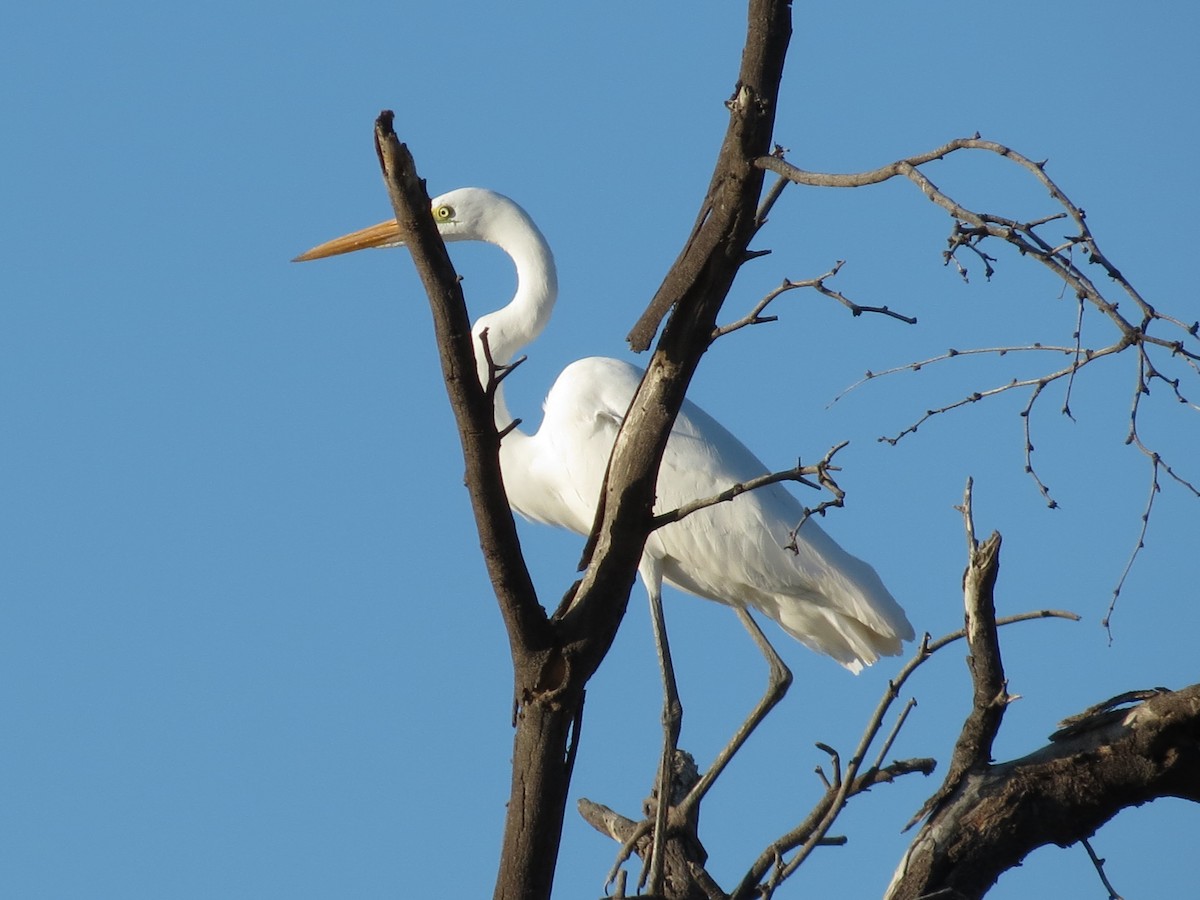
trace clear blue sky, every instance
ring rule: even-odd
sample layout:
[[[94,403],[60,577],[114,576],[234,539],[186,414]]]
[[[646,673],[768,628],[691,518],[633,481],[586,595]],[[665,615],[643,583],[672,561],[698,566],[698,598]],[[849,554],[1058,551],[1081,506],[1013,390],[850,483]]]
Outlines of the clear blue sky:
[[[507,789],[511,706],[507,646],[479,557],[423,296],[403,252],[379,252],[298,267],[287,261],[300,250],[389,213],[370,142],[374,115],[390,107],[433,192],[464,185],[492,186],[527,206],[556,248],[563,294],[557,317],[510,385],[510,406],[529,423],[557,370],[584,354],[627,356],[623,338],[679,250],[699,204],[723,130],[744,29],[740,3],[373,4],[18,4],[7,10],[1,43],[0,244],[0,685],[0,892],[12,897],[233,898],[490,896]],[[1058,719],[1126,689],[1195,682],[1197,500],[1166,483],[1109,639],[1098,623],[1135,540],[1150,481],[1145,459],[1123,444],[1134,373],[1122,357],[1075,385],[1073,425],[1057,414],[1061,391],[1046,397],[1035,418],[1038,466],[1063,508],[1048,512],[1022,468],[1021,397],[1007,397],[926,426],[895,450],[876,442],[931,407],[1029,370],[968,362],[868,385],[831,408],[828,401],[862,374],[958,347],[1071,339],[1074,303],[1029,263],[1002,253],[997,277],[964,285],[940,260],[949,221],[905,184],[865,192],[789,191],[726,308],[733,318],[783,278],[809,278],[845,258],[839,289],[920,317],[919,326],[850,315],[823,298],[793,294],[778,304],[781,323],[724,339],[710,355],[691,395],[779,468],[849,438],[842,460],[849,505],[827,523],[839,541],[876,565],[921,632],[958,628],[964,541],[955,505],[973,474],[979,529],[1004,532],[1000,612],[1066,606],[1086,620],[1018,625],[1003,635],[1013,705],[996,749],[1006,759],[1039,747]],[[845,171],[874,166],[976,130],[1039,158],[1088,213],[1102,247],[1154,303],[1190,321],[1200,316],[1194,282],[1199,12],[1190,5],[1071,4],[799,3],[777,138],[804,167]],[[897,660],[855,678],[775,632],[797,684],[705,805],[703,830],[715,876],[728,886],[765,844],[800,818],[819,792],[817,739],[849,751]],[[635,814],[654,772],[659,687],[640,587],[611,657],[592,685],[573,792]],[[683,744],[706,762],[759,693],[764,666],[729,610],[672,594],[667,604],[686,711]],[[836,829],[850,844],[819,852],[783,896],[877,897],[906,844],[898,830],[938,782],[913,778],[856,800]],[[1094,839],[1116,886],[1128,896],[1189,897],[1200,877],[1197,810],[1176,801],[1127,813]],[[949,649],[910,684],[919,702],[894,754],[947,758],[970,695],[962,650]],[[971,201],[1023,219],[1053,210],[996,159],[941,163],[930,174]],[[1105,896],[1081,848],[1042,850],[1002,880],[993,897]],[[568,813],[557,896],[597,897],[615,847]],[[1144,431],[1183,473],[1198,479],[1196,416],[1159,389],[1146,401]],[[522,531],[538,587],[551,606],[570,582],[581,542],[542,527]],[[503,302],[513,285],[506,261],[489,247],[454,248],[475,311]],[[1111,340],[1098,320],[1085,325],[1085,342]]]

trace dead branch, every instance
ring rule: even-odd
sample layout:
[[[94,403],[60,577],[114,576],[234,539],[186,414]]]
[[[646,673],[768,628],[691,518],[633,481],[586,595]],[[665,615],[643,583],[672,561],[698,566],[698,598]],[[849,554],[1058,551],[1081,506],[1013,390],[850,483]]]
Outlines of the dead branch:
[[[636,353],[647,349],[666,314],[686,299],[705,315],[676,323],[676,329],[688,333],[701,326],[709,336],[715,323],[716,308],[723,300],[757,230],[764,171],[753,162],[771,148],[779,85],[792,30],[790,4],[781,0],[751,0],[749,5],[747,38],[735,89],[726,104],[731,117],[712,180],[684,248],[660,288],[626,338]],[[674,341],[665,331],[661,343]]]
[[[1132,351],[1134,360],[1135,388],[1130,410],[1130,428],[1126,443],[1134,445],[1150,462],[1155,485],[1160,470],[1198,499],[1200,490],[1173,470],[1158,451],[1144,443],[1138,428],[1138,414],[1152,382],[1163,382],[1178,402],[1198,410],[1180,388],[1180,379],[1161,372],[1154,356],[1183,363],[1194,374],[1200,374],[1200,322],[1187,322],[1150,304],[1101,250],[1083,212],[1047,174],[1045,161],[1036,161],[1000,143],[984,140],[975,134],[866,172],[846,174],[814,173],[788,163],[781,152],[758,158],[755,164],[797,184],[827,187],[859,187],[881,183],[898,176],[906,178],[954,219],[944,258],[966,279],[968,270],[957,257],[962,250],[970,253],[983,263],[985,278],[993,277],[995,258],[982,249],[985,241],[1000,241],[1044,265],[1080,302],[1072,363],[1065,368],[969,394],[959,400],[929,410],[897,434],[879,439],[893,445],[932,418],[1012,390],[1027,389],[1031,393],[1023,411],[1025,469],[1050,508],[1058,506],[1034,465],[1031,417],[1034,406],[1049,384],[1065,379],[1066,389],[1061,413],[1071,416],[1069,400],[1076,375],[1100,359]],[[954,153],[973,151],[991,153],[1024,169],[1041,184],[1061,210],[1029,220],[1020,220],[966,207],[937,186],[924,169]],[[1081,340],[1084,307],[1091,307],[1115,328],[1114,342],[1098,349],[1084,349]],[[1075,232],[1052,242],[1039,230],[1051,223],[1069,222]],[[1097,265],[1122,296],[1113,298],[1084,269]],[[923,363],[915,363],[886,371],[918,371]],[[1121,303],[1132,301],[1134,316],[1121,311]],[[1114,604],[1127,571],[1114,592]],[[861,381],[879,377],[871,373]]]
[[[1005,709],[1014,698],[1008,694],[1000,653],[993,597],[993,592],[998,574],[1001,537],[996,531],[983,543],[976,540],[972,506],[973,480],[968,480],[961,509],[968,546],[968,564],[963,576],[965,630],[970,652],[968,660],[974,691],[973,705],[957,740],[943,785],[927,801],[910,825],[933,810],[956,789],[966,775],[990,764],[993,740],[999,730]]]
[[[745,482],[736,483],[715,495],[693,501],[675,509],[656,515],[651,522],[651,527],[655,530],[679,521],[699,511],[731,500],[744,493],[782,482],[796,482],[814,489],[825,487],[834,494],[834,500],[824,502],[812,511],[806,509],[805,517],[801,523],[808,518],[810,512],[823,514],[824,510],[830,506],[842,506],[845,495],[829,473],[841,470],[832,464],[833,456],[847,445],[849,441],[843,441],[829,450],[818,464],[806,466],[799,462],[791,469],[763,475]],[[795,551],[795,538],[799,525],[791,533],[788,548]],[[816,476],[821,484],[810,481],[807,476]]]
[[[1050,843],[1065,847],[1087,838],[1121,810],[1166,796],[1200,802],[1200,683],[1179,691],[1155,691],[1143,702],[1116,715],[1104,715],[1020,759],[988,766],[968,775],[923,826],[904,857],[885,896],[889,900],[909,900],[941,894],[972,900],[983,896],[999,876],[1037,848]]]
[[[868,370],[863,377],[842,390],[830,402],[831,406],[856,389],[874,379],[903,372],[918,372],[927,367],[951,359],[976,355],[994,355],[998,357],[1026,352],[1050,352],[1070,355],[1078,353],[1078,347],[1050,346],[1039,344],[1030,345],[959,349],[951,348],[942,354],[922,360],[878,371]]]
[[[932,773],[935,763],[931,758],[895,762],[886,766],[879,765],[915,702],[909,700],[887,737],[874,765],[860,772],[862,762],[880,733],[889,711],[907,680],[936,652],[968,636],[968,629],[964,628],[935,640],[925,635],[914,655],[890,682],[866,727],[854,754],[843,771],[840,756],[833,748],[823,744],[816,745],[830,756],[833,778],[828,778],[818,769],[826,789],[806,818],[794,828],[771,843],[755,861],[730,896],[732,900],[749,900],[754,897],[770,897],[778,886],[795,872],[816,847],[821,846],[829,830],[850,798],[871,786],[911,772]],[[1080,617],[1073,613],[1054,610],[1038,610],[993,620],[999,628],[1017,622],[1046,618],[1063,618],[1078,622]],[[784,857],[794,851],[790,859]]]
[[[1006,383],[981,391],[975,391],[960,399],[937,408],[928,409],[922,416],[893,436],[881,436],[879,440],[894,446],[907,435],[916,433],[920,426],[931,419],[970,404],[1022,388],[1032,388],[1034,395],[1022,414],[1027,419],[1027,412],[1047,385],[1064,378],[1071,377],[1084,365],[1120,352],[1124,349],[1124,342],[1118,342],[1102,349],[1085,351],[1085,362],[1074,361],[1066,367],[1038,376],[1021,379],[1013,379]],[[918,363],[887,371],[897,371],[905,369],[916,371],[922,364]],[[960,351],[951,355],[955,357],[967,355],[967,351]],[[1028,350],[1038,350],[1042,347],[1030,346]]]
[[[1081,843],[1085,849],[1103,885],[1108,892],[1108,900],[1123,900],[1123,898],[1118,894],[1108,878],[1104,870],[1104,865],[1106,861],[1097,856],[1089,842],[1086,838],[1081,840]]]
[[[707,854],[698,836],[698,811],[694,811],[681,819],[673,816],[673,826],[663,846],[661,864],[664,895],[683,900],[708,900],[712,896],[725,897],[705,868]],[[585,799],[579,801],[578,810],[582,818],[595,829],[617,841],[622,846],[606,880],[606,886],[618,883],[623,872],[622,866],[634,853],[648,864],[654,852],[650,824],[654,822],[659,802],[656,787],[645,801],[642,820],[630,819],[601,804]],[[701,779],[694,760],[688,752],[677,750],[672,769],[670,806],[673,810]],[[647,874],[644,867],[639,883],[645,883]]]
[[[521,555],[516,529],[502,484],[498,455],[499,441],[490,397],[478,381],[469,319],[460,283],[430,212],[430,201],[409,150],[395,135],[392,112],[384,111],[375,122],[375,147],[403,238],[429,296],[445,381],[457,422],[467,470],[466,477],[486,562],[505,621],[514,657],[532,658],[535,648],[549,641],[549,624]]]
[[[754,897],[769,897],[817,847],[843,843],[845,839],[829,837],[828,832],[849,800],[873,787],[912,773],[932,774],[937,762],[923,758],[883,762],[916,701],[909,699],[881,744],[873,764],[864,769],[862,763],[882,732],[889,712],[907,680],[938,651],[968,636],[967,627],[932,641],[926,634],[916,652],[888,685],[853,755],[844,769],[838,752],[824,743],[816,745],[830,756],[833,778],[828,778],[818,769],[826,790],[803,821],[773,842],[762,852],[730,895],[728,900],[749,900]],[[623,844],[607,883],[620,883],[619,867],[634,853],[644,858],[649,846],[649,819],[630,820],[605,806],[581,800],[580,813],[593,827]],[[1037,619],[1060,618],[1078,621],[1080,617],[1070,612],[1042,609],[995,619],[996,627]],[[697,805],[684,825],[672,820],[673,831],[682,830],[687,842],[700,843],[695,828],[700,813]],[[692,872],[703,887],[707,873]],[[710,891],[705,896],[723,896]]]
[[[1132,707],[1161,694],[1169,693],[1169,689],[1162,687],[1128,691],[1094,705],[1077,714],[1067,717],[1059,722],[1058,727],[1048,738],[1052,741],[1060,741],[1096,729],[1101,726],[1118,721],[1126,715]]]
[[[801,281],[784,280],[781,284],[766,295],[743,317],[726,325],[714,329],[712,336],[714,340],[748,326],[776,322],[778,317],[773,315],[767,316],[762,315],[766,308],[780,296],[789,291],[800,289],[812,289],[837,301],[850,310],[852,315],[857,317],[865,313],[879,314],[893,318],[911,325],[917,323],[917,319],[894,311],[887,306],[866,306],[855,303],[840,292],[827,288],[825,281],[836,276],[845,263],[839,259],[830,270],[819,276]]]
[[[973,704],[957,741],[945,780],[913,820],[928,817],[900,863],[887,892],[886,900],[909,900],[942,894],[970,900],[983,896],[999,875],[1044,843],[1066,846],[1091,836],[1098,827],[1122,809],[1166,795],[1200,801],[1200,684],[1177,693],[1161,690],[1125,693],[1065,721],[1046,747],[1012,763],[992,764],[991,750],[1007,704],[1014,699],[1007,691],[999,649],[992,597],[998,571],[999,535],[978,543],[971,508],[971,485],[969,481],[962,508],[968,545],[968,565],[964,578],[965,630],[971,651],[968,659],[974,690]]]
[[[699,511],[731,500],[744,493],[787,481],[799,483],[814,489],[819,489],[819,485],[809,481],[806,476],[818,474],[818,466],[804,466],[799,464],[791,469],[767,474],[744,482],[735,483],[728,488],[715,495],[688,503],[682,506],[664,513],[656,515],[652,521],[652,529],[657,529],[679,521]]]
[[[789,535],[789,540],[784,548],[798,554],[797,537],[802,526],[814,515],[824,516],[828,509],[844,507],[845,491],[841,489],[830,473],[839,469],[831,465],[833,456],[844,447],[848,445],[848,441],[844,441],[829,450],[824,458],[816,466],[816,474],[821,486],[831,493],[832,499],[822,501],[815,507],[805,507],[801,519],[792,529]]]

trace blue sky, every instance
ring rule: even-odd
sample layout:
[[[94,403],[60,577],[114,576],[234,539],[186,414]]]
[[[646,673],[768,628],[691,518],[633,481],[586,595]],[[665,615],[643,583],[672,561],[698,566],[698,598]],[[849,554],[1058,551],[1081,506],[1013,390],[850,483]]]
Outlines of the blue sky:
[[[23,4],[8,10],[0,50],[4,83],[0,239],[1,678],[0,883],[9,897],[477,897],[490,895],[508,782],[510,685],[506,643],[479,557],[423,297],[405,254],[381,251],[302,267],[287,261],[301,249],[389,214],[370,142],[374,115],[390,107],[433,192],[480,184],[514,196],[538,221],[556,250],[563,296],[554,321],[509,384],[509,406],[528,421],[561,366],[583,355],[629,356],[622,340],[677,253],[697,210],[722,135],[744,27],[739,3],[369,4]],[[996,278],[963,283],[940,263],[949,221],[906,184],[855,192],[789,190],[758,244],[774,253],[748,266],[726,305],[733,319],[784,278],[809,278],[846,259],[835,286],[857,299],[919,316],[919,326],[849,315],[826,299],[793,293],[776,306],[782,321],[721,340],[697,378],[691,395],[778,468],[849,438],[841,459],[849,503],[827,526],[847,548],[874,563],[919,630],[938,635],[959,626],[964,537],[954,505],[973,474],[979,530],[1004,532],[999,610],[1074,608],[1085,621],[1021,624],[1003,634],[1013,705],[995,751],[1007,759],[1039,747],[1058,719],[1126,689],[1195,682],[1197,499],[1166,483],[1109,637],[1098,623],[1135,540],[1150,481],[1146,460],[1124,444],[1134,372],[1122,356],[1076,384],[1071,424],[1048,395],[1034,414],[1037,465],[1062,506],[1051,513],[1022,469],[1021,397],[1008,396],[928,425],[894,449],[877,442],[932,407],[1027,371],[1027,361],[967,362],[870,383],[831,407],[830,400],[862,374],[964,346],[1070,341],[1075,307],[1034,265],[1001,252]],[[990,4],[800,3],[776,138],[804,168],[846,171],[874,166],[977,130],[1039,159],[1084,208],[1102,247],[1152,302],[1190,322],[1200,315],[1187,261],[1195,254],[1197,11],[1179,6]],[[773,632],[797,684],[705,803],[703,834],[717,879],[729,885],[764,845],[802,816],[819,792],[817,739],[849,752],[897,660],[855,677]],[[612,655],[591,686],[573,793],[634,814],[654,772],[659,687],[640,587]],[[727,609],[671,594],[666,605],[686,711],[682,744],[707,761],[756,698],[765,676],[759,656]],[[790,889],[796,896],[878,896],[906,844],[898,830],[937,783],[913,778],[856,800],[837,827],[850,844],[818,853]],[[1198,878],[1195,808],[1162,802],[1125,814],[1094,839],[1117,888],[1132,896],[1184,896]],[[894,753],[946,759],[970,697],[962,650],[948,649],[911,682],[917,707]],[[1045,199],[995,158],[941,162],[929,174],[965,199],[1018,219],[1050,212]],[[1003,879],[991,896],[1104,896],[1082,849],[1044,849]],[[557,896],[598,897],[615,847],[568,813]],[[1196,416],[1156,390],[1143,411],[1146,438],[1195,481]],[[580,540],[532,525],[522,533],[544,602],[553,605],[571,580]],[[507,300],[513,276],[496,250],[458,245],[453,251],[475,312]],[[1096,345],[1112,340],[1097,319],[1084,324]]]

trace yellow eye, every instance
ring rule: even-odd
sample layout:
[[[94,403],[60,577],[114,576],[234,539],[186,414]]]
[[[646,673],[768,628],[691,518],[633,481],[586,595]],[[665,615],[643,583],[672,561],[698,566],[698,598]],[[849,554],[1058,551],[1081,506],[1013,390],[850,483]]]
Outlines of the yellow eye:
[[[433,212],[435,220],[439,222],[451,221],[454,217],[454,211],[452,207],[448,205],[439,205]]]

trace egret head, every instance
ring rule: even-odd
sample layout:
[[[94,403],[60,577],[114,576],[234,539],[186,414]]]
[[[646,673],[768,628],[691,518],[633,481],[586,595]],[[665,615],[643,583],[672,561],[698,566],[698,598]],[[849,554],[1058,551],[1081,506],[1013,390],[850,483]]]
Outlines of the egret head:
[[[518,223],[526,228],[535,227],[527,215],[515,202],[500,194],[486,189],[469,187],[453,190],[432,200],[431,207],[434,220],[444,241],[483,241],[497,244]],[[345,235],[319,245],[296,257],[293,261],[308,261],[353,252],[361,249],[399,246],[403,244],[396,221],[392,219]]]

